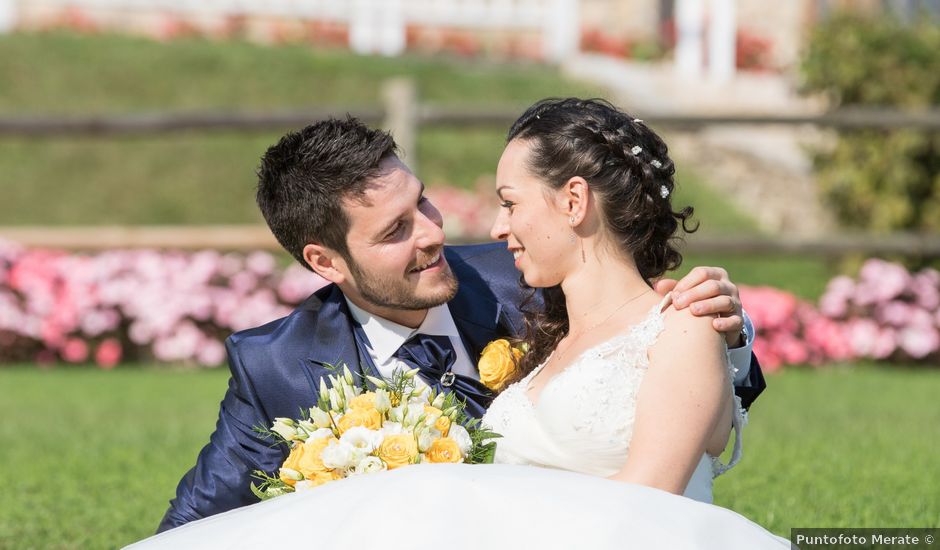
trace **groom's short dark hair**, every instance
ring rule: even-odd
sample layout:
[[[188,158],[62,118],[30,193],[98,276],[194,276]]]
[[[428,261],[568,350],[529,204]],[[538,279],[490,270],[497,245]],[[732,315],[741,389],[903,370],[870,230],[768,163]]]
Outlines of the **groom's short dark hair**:
[[[295,132],[289,132],[265,152],[257,172],[258,184],[256,199],[263,216],[279,243],[303,265],[309,268],[303,256],[303,248],[310,243],[318,243],[335,250],[349,260],[347,238],[350,222],[342,207],[342,200],[363,197],[369,185],[369,180],[377,175],[380,162],[397,151],[397,146],[389,133],[369,128],[353,117],[342,119],[332,118],[315,123]]]

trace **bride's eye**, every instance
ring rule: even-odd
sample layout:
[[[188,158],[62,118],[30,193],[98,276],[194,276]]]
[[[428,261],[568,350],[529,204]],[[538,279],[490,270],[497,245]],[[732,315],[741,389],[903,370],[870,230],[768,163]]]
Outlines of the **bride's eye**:
[[[514,203],[510,201],[506,200],[505,200],[500,203],[500,206],[504,208],[511,209],[514,205]]]

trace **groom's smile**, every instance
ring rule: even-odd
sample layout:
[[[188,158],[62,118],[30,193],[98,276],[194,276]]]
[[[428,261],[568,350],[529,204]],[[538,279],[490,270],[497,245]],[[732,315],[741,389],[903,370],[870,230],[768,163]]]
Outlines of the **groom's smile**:
[[[397,157],[391,156],[381,162],[379,174],[372,179],[363,197],[345,199],[342,205],[350,220],[348,236],[349,257],[335,262],[337,269],[343,272],[342,282],[336,281],[349,299],[367,311],[405,325],[419,325],[427,309],[447,302],[456,294],[457,282],[443,254],[444,237],[442,216],[424,195],[424,186]]]

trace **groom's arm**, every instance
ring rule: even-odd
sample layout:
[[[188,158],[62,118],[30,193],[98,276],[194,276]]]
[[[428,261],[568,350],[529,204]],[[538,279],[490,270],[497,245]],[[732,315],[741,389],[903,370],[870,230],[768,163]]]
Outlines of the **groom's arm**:
[[[226,340],[231,376],[228,389],[220,406],[219,418],[209,442],[199,453],[195,466],[184,475],[177,487],[176,494],[160,524],[158,532],[174,528],[189,522],[256,502],[258,499],[250,491],[251,474],[254,469],[273,471],[281,463],[283,456],[279,448],[272,448],[269,442],[261,439],[253,430],[253,426],[266,426],[268,423],[255,391],[245,370],[233,339]]]

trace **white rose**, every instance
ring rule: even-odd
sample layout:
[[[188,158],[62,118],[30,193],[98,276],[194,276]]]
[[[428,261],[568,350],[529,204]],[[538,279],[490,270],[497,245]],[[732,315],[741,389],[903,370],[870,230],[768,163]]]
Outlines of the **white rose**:
[[[437,395],[431,404],[434,407],[439,409],[443,406],[446,396],[445,392],[441,392],[441,393]]]
[[[294,487],[297,492],[301,492],[307,490],[312,489],[316,487],[311,481],[307,480],[297,481]]]
[[[342,390],[345,403],[349,403],[358,396],[356,392],[350,385],[342,384]]]
[[[310,408],[310,415],[311,419],[317,428],[327,428],[331,426],[331,421],[329,413],[317,407]]]
[[[329,393],[330,406],[332,410],[337,411],[342,411],[344,408],[344,402],[339,392],[334,388],[330,388]]]
[[[384,438],[382,434],[374,430],[359,426],[348,429],[340,438],[340,442],[347,444],[361,453],[366,454],[373,452],[381,443]]]
[[[457,423],[453,423],[450,427],[448,435],[451,438],[455,440],[459,447],[462,455],[466,457],[469,453],[472,447],[472,440],[468,432],[464,427]]]
[[[334,432],[328,428],[320,428],[310,433],[309,439],[318,439],[332,437]]]
[[[355,449],[349,444],[341,442],[332,442],[321,452],[321,459],[325,467],[332,469],[343,469],[347,468],[353,464],[354,452]]]
[[[375,408],[378,412],[383,414],[388,411],[391,407],[391,402],[390,397],[386,389],[377,389],[375,393],[376,395],[374,403]]]
[[[407,427],[414,427],[419,421],[424,414],[423,405],[419,404],[410,404],[406,408],[406,412],[402,424]]]
[[[277,433],[286,440],[289,441],[297,437],[297,431],[294,425],[294,421],[288,418],[278,417],[272,426],[271,430]]]
[[[399,423],[404,420],[404,412],[405,406],[399,404],[399,406],[391,408],[388,413],[388,417],[392,422]]]
[[[367,456],[358,463],[355,469],[356,474],[368,474],[386,470],[387,468],[386,464],[380,459],[374,456]]]
[[[383,426],[379,432],[382,435],[383,439],[388,436],[401,434],[403,431],[403,426],[398,422],[393,422],[389,421],[384,423]]]
[[[441,432],[435,429],[425,429],[427,430],[422,430],[418,436],[418,447],[420,452],[423,453],[427,451],[436,439],[440,438],[443,434]]]

